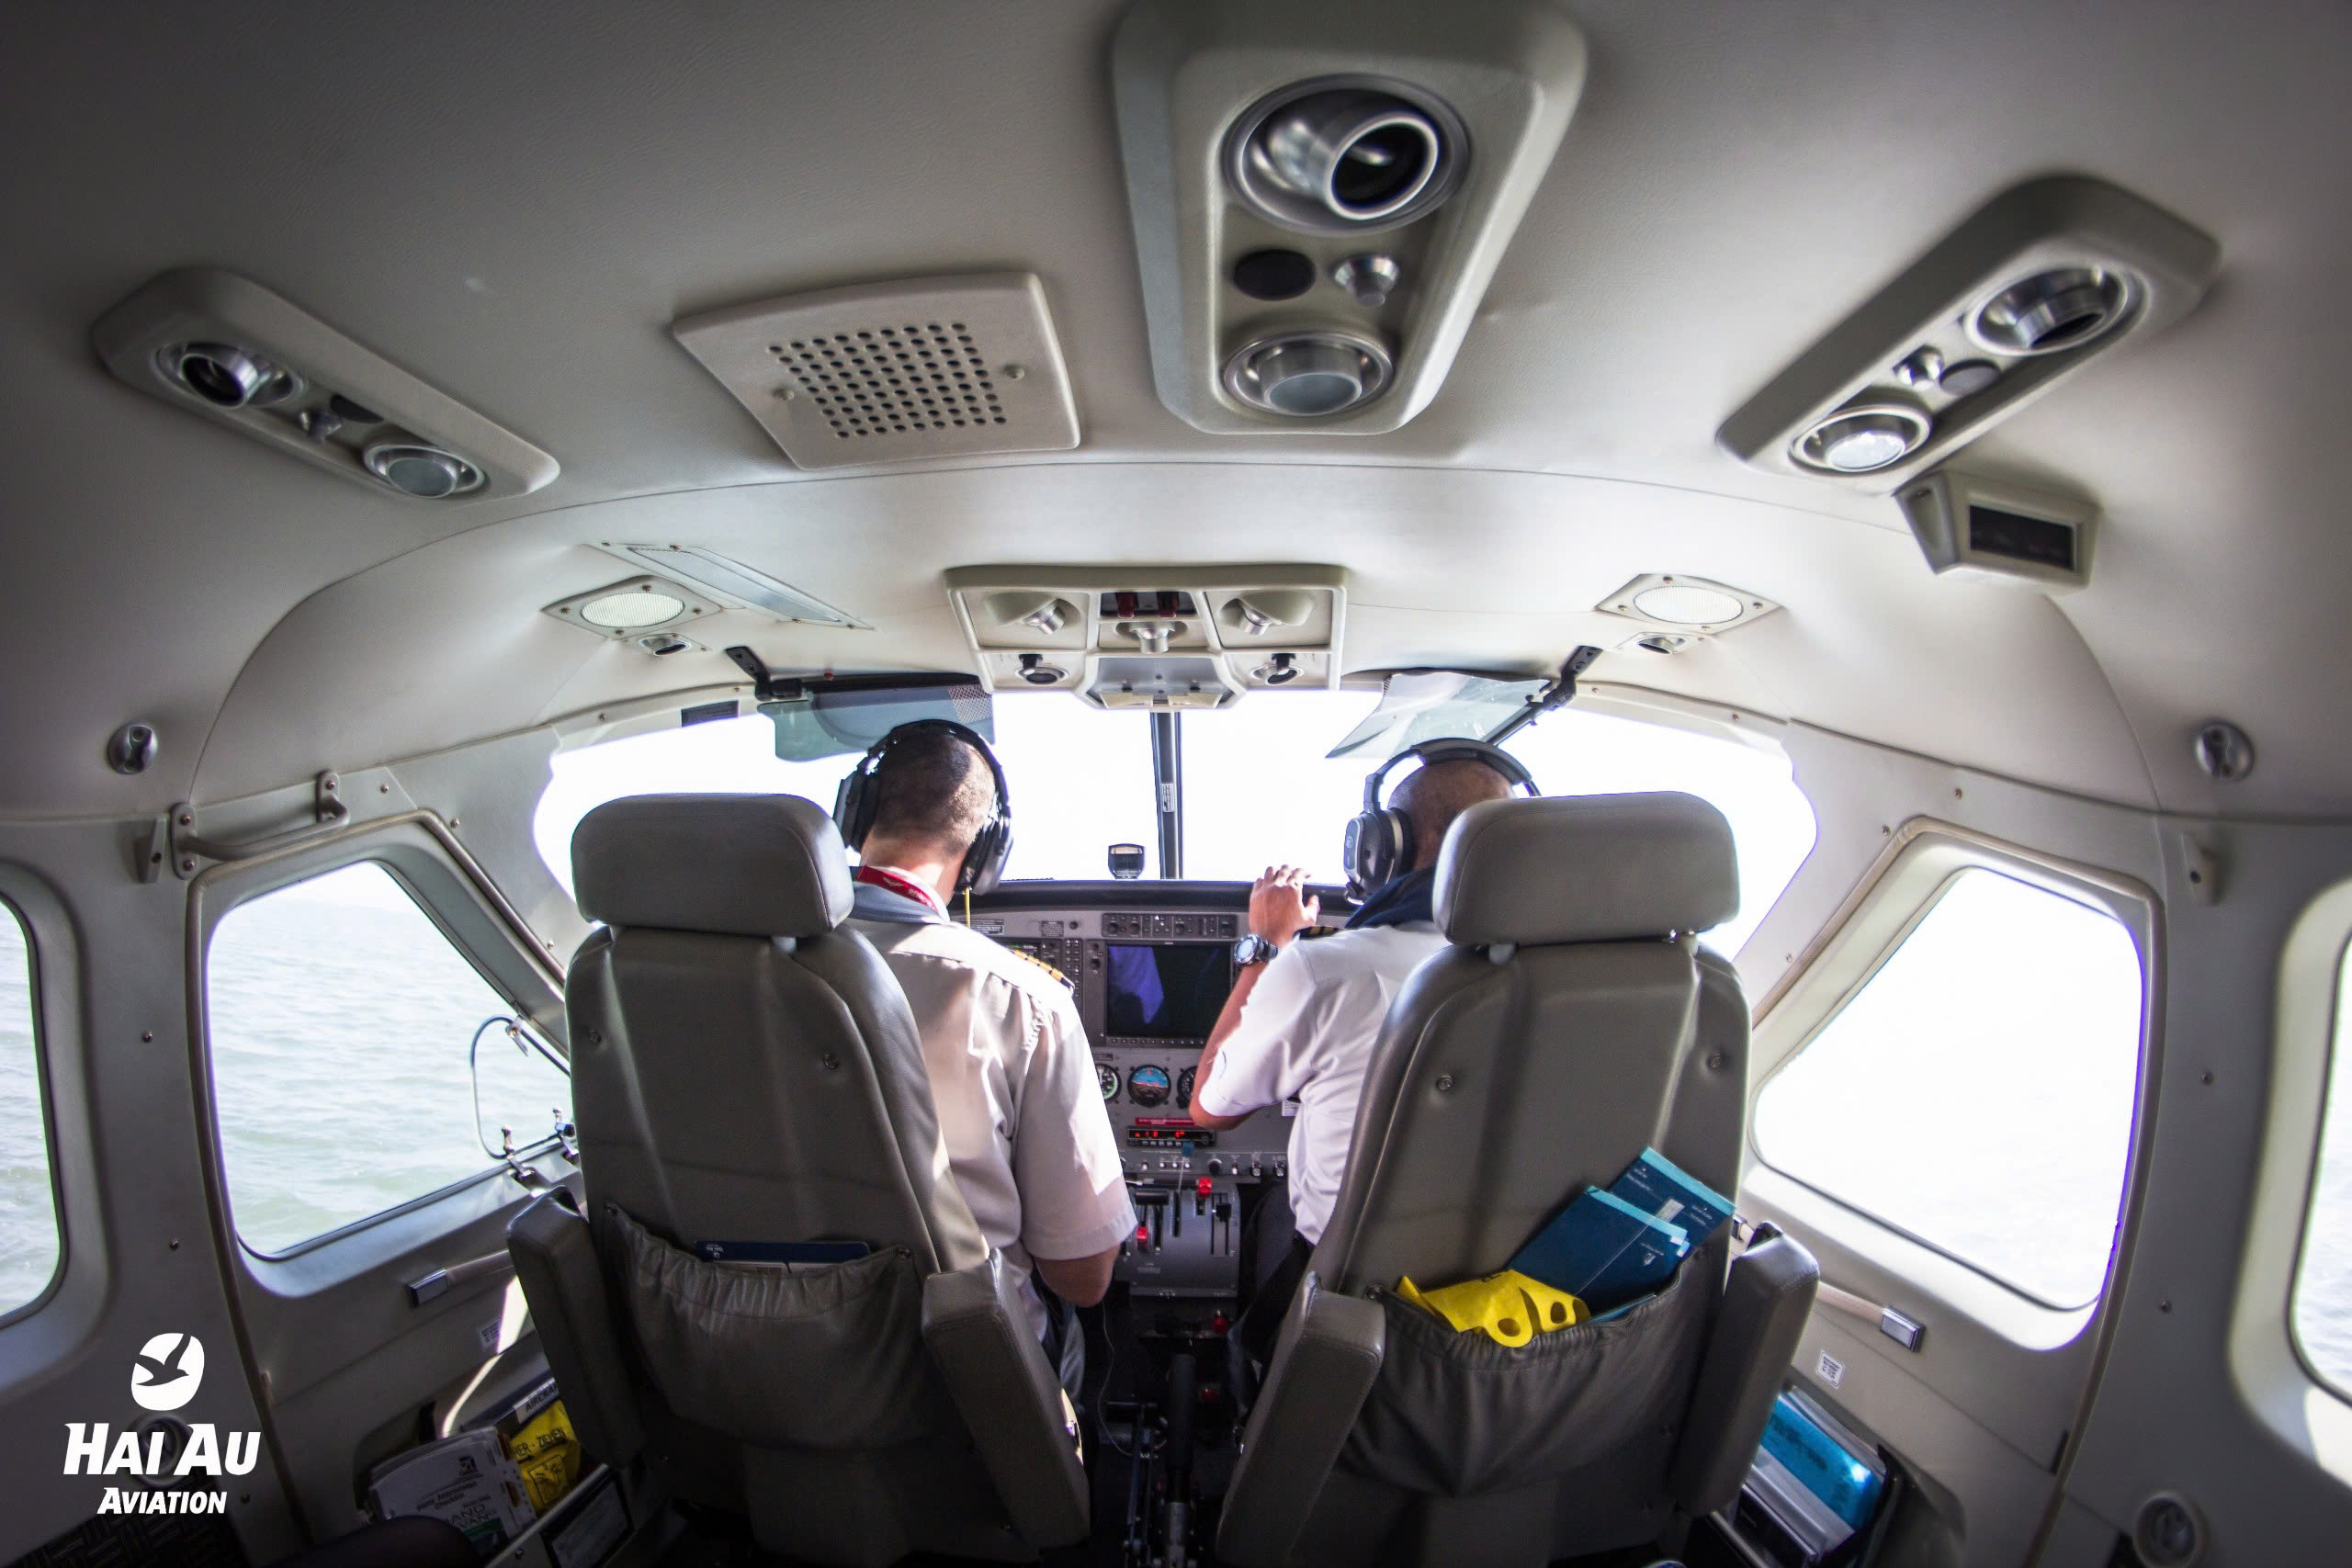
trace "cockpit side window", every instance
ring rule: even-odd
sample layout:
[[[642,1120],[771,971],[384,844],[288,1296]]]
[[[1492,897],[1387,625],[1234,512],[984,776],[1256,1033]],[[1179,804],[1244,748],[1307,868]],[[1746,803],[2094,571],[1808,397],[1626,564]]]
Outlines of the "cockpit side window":
[[[2339,1394],[2352,1399],[2352,948],[2347,948],[2335,974],[2335,1024],[2320,1152],[2295,1286],[2291,1321],[2297,1346],[2312,1372]]]
[[[1758,1093],[1753,1127],[1757,1151],[1767,1164],[2051,1307],[2075,1310],[2098,1300],[2105,1281],[2128,1173],[2142,1054],[2144,987],[2141,956],[2131,932],[2108,910],[1986,868],[1956,871],[1888,954]]]
[[[32,949],[24,923],[8,905],[0,902],[0,1315],[40,1299],[56,1274],[62,1252],[46,1110],[40,1063]]]
[[[219,1135],[230,1206],[240,1239],[256,1253],[275,1254],[496,1168],[503,1140],[519,1150],[543,1144],[570,1115],[570,1081],[546,1056],[495,1021],[516,1013],[382,864],[367,860],[269,891],[232,908],[214,929],[205,958],[206,1021]]]

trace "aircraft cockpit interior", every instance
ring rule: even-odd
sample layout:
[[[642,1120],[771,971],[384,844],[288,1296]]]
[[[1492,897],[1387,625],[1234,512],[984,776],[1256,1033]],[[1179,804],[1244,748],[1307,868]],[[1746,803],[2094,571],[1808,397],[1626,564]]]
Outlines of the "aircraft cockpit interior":
[[[2311,0],[409,0],[356,7],[17,0],[0,20],[0,1568],[2214,1568],[2352,1562],[2352,503],[2341,457],[2352,254],[2352,10]]]

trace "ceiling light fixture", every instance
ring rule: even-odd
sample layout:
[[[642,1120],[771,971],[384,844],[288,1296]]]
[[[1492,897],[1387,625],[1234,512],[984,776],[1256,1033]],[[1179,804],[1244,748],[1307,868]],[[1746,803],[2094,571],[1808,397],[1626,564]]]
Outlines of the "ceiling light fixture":
[[[1677,652],[1693,640],[1718,636],[1779,610],[1778,603],[1726,583],[1678,574],[1645,574],[1625,584],[1593,606],[1597,611],[1645,624],[1665,633],[1663,648],[1652,640],[1637,639],[1637,645],[1657,652]]]
[[[1329,416],[1357,408],[1377,397],[1388,383],[1393,365],[1386,350],[1368,338],[1334,331],[1306,331],[1276,335],[1250,343],[1228,360],[1224,376],[1226,389],[1238,400],[1259,411],[1296,418]]]
[[[594,599],[578,608],[580,617],[591,625],[609,629],[634,629],[660,626],[683,615],[686,607],[679,598],[655,591],[650,584],[641,584],[636,591],[616,592]]]
[[[1878,400],[1849,405],[1822,419],[1801,434],[1791,447],[1798,463],[1815,470],[1849,474],[1867,473],[1895,465],[1927,441],[1933,425],[1926,413],[1915,407],[1893,401]]]
[[[1653,620],[1688,626],[1706,626],[1721,625],[1739,619],[1745,603],[1730,592],[1688,583],[1667,583],[1644,590],[1632,597],[1634,607],[1644,615]]]
[[[478,488],[484,482],[481,472],[465,460],[439,448],[417,443],[385,442],[368,447],[363,457],[364,467],[382,481],[407,495],[422,499],[442,499]]]

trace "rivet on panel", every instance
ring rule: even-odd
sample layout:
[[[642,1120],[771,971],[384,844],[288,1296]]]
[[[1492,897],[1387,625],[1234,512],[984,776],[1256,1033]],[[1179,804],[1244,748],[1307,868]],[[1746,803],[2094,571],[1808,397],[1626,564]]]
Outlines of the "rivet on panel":
[[[820,1060],[821,1066],[828,1071],[838,1069],[841,1064],[839,1056],[829,1051],[821,1054]]]
[[[151,1031],[143,1031],[141,1036],[142,1043],[153,1043],[155,1038],[154,1032]]]
[[[1434,1081],[1433,1087],[1437,1092],[1443,1093],[1450,1092],[1454,1086],[1454,1080],[1452,1075],[1440,1075]]]

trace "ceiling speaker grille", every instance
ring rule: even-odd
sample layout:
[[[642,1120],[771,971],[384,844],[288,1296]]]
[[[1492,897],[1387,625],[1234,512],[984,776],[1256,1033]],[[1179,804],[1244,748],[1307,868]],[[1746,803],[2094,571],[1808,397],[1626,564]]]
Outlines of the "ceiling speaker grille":
[[[1006,424],[1006,416],[983,349],[964,321],[881,326],[794,340],[768,347],[802,394],[810,398],[837,437],[845,440],[921,431]]]
[[[1066,373],[1040,285],[1033,275],[1012,274],[854,287],[741,307],[680,321],[673,332],[752,413],[797,465],[812,468],[982,454],[1070,448],[1078,444],[1078,429]]]

